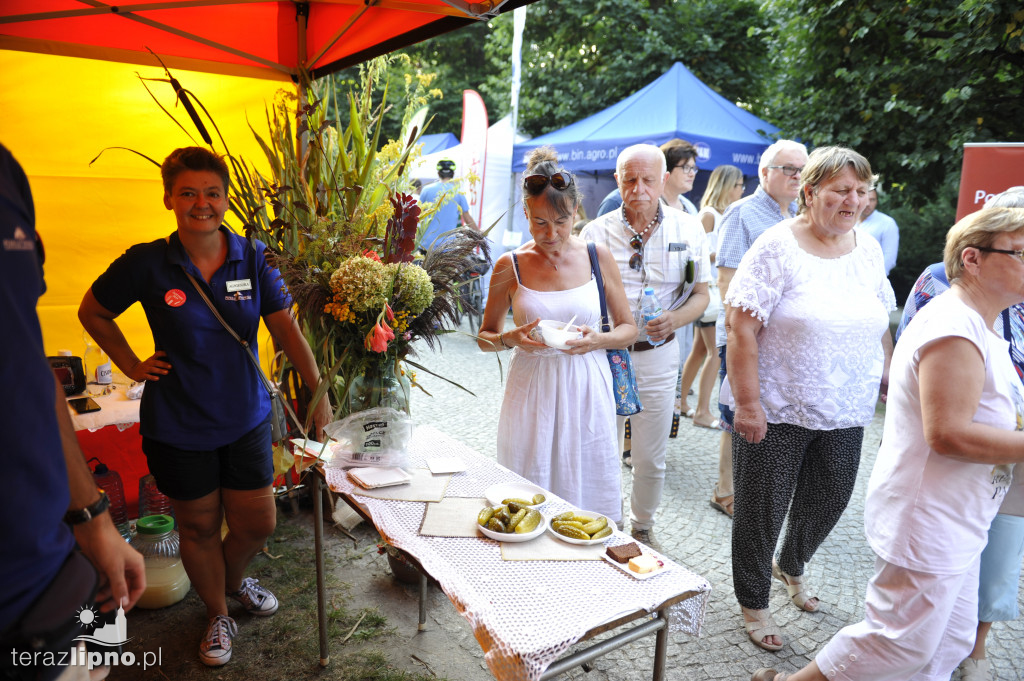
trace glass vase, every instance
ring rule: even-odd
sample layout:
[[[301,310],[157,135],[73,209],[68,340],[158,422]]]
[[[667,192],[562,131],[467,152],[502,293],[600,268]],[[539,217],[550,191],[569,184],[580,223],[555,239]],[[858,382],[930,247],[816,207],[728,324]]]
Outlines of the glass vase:
[[[370,363],[362,374],[353,378],[348,393],[348,414],[379,407],[389,407],[410,414],[409,403],[411,388],[409,379],[400,368],[394,359],[380,363]]]

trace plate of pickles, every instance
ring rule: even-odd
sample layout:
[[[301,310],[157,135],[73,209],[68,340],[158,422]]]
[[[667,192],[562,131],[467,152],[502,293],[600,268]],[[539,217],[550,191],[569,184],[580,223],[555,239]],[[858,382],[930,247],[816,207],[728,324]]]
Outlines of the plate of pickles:
[[[547,520],[539,510],[513,502],[486,507],[479,512],[477,519],[477,528],[483,535],[496,541],[511,542],[524,542],[535,538],[544,533],[547,528]]]
[[[597,513],[581,511],[570,511],[549,517],[549,528],[552,535],[567,543],[583,545],[595,545],[604,543],[613,533],[615,527],[606,516]]]
[[[484,491],[484,496],[492,506],[497,506],[510,503],[516,503],[522,506],[533,507],[538,507],[546,502],[546,493],[541,487],[528,483],[499,483],[489,487]]]

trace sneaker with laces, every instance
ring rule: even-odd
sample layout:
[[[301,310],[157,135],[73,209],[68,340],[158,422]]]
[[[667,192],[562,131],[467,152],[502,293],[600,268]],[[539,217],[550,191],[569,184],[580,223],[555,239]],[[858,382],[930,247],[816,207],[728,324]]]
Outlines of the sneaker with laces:
[[[233,619],[226,615],[218,615],[211,619],[200,646],[199,656],[202,663],[208,666],[221,666],[227,663],[231,657],[232,638],[237,634],[237,626]]]
[[[227,594],[232,598],[242,604],[250,614],[260,616],[271,616],[277,611],[279,604],[275,596],[268,590],[258,584],[258,580],[251,578],[244,578],[238,592]]]

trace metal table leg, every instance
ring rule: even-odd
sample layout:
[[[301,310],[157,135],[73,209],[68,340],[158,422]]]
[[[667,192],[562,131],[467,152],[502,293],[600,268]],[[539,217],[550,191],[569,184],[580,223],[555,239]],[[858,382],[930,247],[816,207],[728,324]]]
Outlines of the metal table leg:
[[[663,681],[667,656],[668,632],[668,609],[665,608],[657,611],[656,617],[665,625],[658,630],[655,636],[656,645],[655,646],[653,672],[653,681]]]
[[[419,577],[419,615],[418,630],[423,631],[425,630],[428,583],[428,579],[426,574],[422,567],[418,567]]]
[[[315,556],[317,591],[317,610],[319,634],[320,656],[320,666],[325,667],[329,664],[328,633],[326,618],[324,557],[323,552],[323,521],[322,490],[323,482],[320,476],[315,474],[308,477],[313,479]]]

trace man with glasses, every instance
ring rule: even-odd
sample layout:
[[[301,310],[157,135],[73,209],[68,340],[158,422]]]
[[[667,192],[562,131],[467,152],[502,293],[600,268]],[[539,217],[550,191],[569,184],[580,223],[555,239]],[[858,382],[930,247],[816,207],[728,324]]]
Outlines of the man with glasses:
[[[454,179],[456,164],[453,160],[442,159],[437,164],[438,181],[423,188],[419,197],[420,204],[441,202],[424,230],[420,245],[425,250],[430,249],[443,234],[456,229],[462,225],[474,229],[479,229],[469,212],[469,207],[466,197],[459,191]]]
[[[696,164],[697,150],[691,143],[675,137],[659,147],[666,157],[666,168],[669,173],[662,200],[669,205],[693,215],[697,215],[699,209],[683,195],[691,191],[698,169]],[[617,209],[622,205],[622,197],[618,186],[602,200],[597,213],[600,216]]]
[[[581,237],[609,248],[620,269],[628,303],[641,333],[631,352],[643,411],[630,417],[632,448],[633,480],[631,498],[631,535],[639,541],[660,549],[653,536],[654,515],[660,503],[665,478],[665,455],[672,419],[679,362],[679,352],[675,332],[701,316],[707,306],[710,265],[703,228],[694,216],[664,205],[660,201],[668,175],[665,156],[659,148],[652,145],[633,145],[618,156],[615,176],[623,199],[621,208],[596,218],[583,229]],[[664,310],[663,314],[645,325],[639,310],[644,287],[652,287]],[[618,417],[618,435],[620,443],[624,435],[625,417]]]
[[[724,302],[732,278],[743,256],[762,233],[782,220],[795,217],[797,209],[796,200],[800,191],[800,174],[808,158],[806,147],[802,144],[791,140],[778,140],[767,148],[761,157],[759,165],[759,185],[753,194],[734,202],[724,214],[719,230],[716,260],[720,295]],[[719,403],[722,433],[719,456],[719,478],[713,490],[710,503],[712,507],[732,517],[733,513],[732,439],[733,413],[727,405]],[[716,343],[721,358],[720,379],[724,380],[727,370],[725,317],[728,309],[723,301],[716,326]]]

